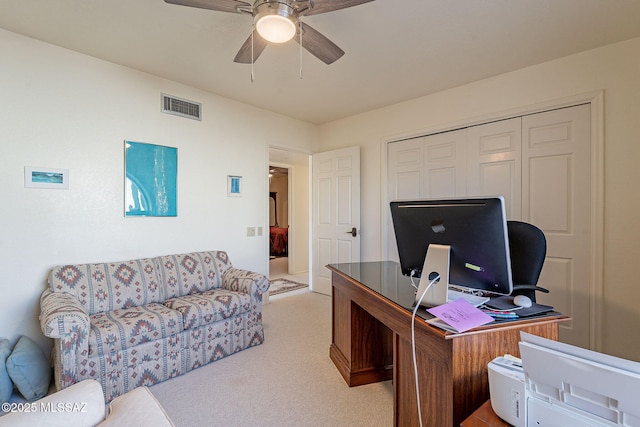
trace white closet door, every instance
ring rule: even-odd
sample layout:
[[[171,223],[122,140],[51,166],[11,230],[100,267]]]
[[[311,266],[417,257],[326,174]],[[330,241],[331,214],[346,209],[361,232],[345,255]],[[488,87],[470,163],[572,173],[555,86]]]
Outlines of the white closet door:
[[[475,126],[468,128],[468,179],[467,183],[469,195],[480,196],[489,196],[502,195],[505,199],[507,219],[521,219],[521,182],[522,178],[521,161],[521,117],[511,119]]]
[[[523,220],[534,224],[544,231],[548,241],[547,258],[539,282],[540,286],[550,289],[550,294],[537,293],[538,302],[552,306],[573,319],[561,324],[561,338],[563,342],[590,348],[592,299],[590,273],[592,269],[591,260],[591,123],[590,104],[585,104],[474,126],[464,129],[388,144],[388,200],[402,199],[475,195],[504,195],[508,219]],[[397,251],[391,220],[388,221],[388,259],[397,260]]]
[[[423,174],[423,190],[420,197],[433,199],[467,195],[467,129],[462,129],[443,133],[431,135],[424,138]]]
[[[388,144],[388,193],[389,201],[400,200],[410,200],[422,197],[424,138],[416,138],[412,139]]]
[[[538,294],[538,301],[552,305],[559,311],[571,317],[571,321],[560,324],[560,338],[564,342],[590,349],[590,310],[592,297],[590,290],[591,254],[591,190],[590,185],[591,159],[590,104],[550,111],[523,117],[523,219],[536,225],[544,231],[548,242],[547,258],[538,284],[550,290],[550,294]]]
[[[463,196],[467,194],[467,166],[466,129],[462,129],[388,144],[388,179],[387,188],[389,200],[408,200],[424,198],[443,198],[457,196]]]
[[[404,200],[414,200],[423,197],[423,181],[424,169],[423,164],[424,138],[421,137],[388,144],[387,167],[388,178],[387,179],[387,193],[389,201]],[[389,214],[386,217],[388,221],[386,225],[388,232],[386,242],[386,247],[387,259],[399,261],[398,253],[391,215]],[[389,213],[391,208],[388,205],[383,208]]]
[[[400,200],[412,200],[428,198],[442,198],[466,195],[467,168],[466,153],[466,129],[454,131],[401,141],[388,144],[387,167],[387,195],[389,201]],[[389,214],[387,228],[389,232],[387,242],[387,253],[388,259],[398,261],[398,256],[392,220]]]

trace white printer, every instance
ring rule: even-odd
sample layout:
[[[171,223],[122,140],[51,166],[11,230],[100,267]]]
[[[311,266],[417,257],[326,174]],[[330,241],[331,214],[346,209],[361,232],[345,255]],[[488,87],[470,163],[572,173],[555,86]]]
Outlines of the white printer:
[[[520,349],[522,360],[508,355],[496,358],[488,364],[490,396],[494,412],[502,419],[516,427],[597,427],[640,426],[640,363],[614,357],[521,332]]]

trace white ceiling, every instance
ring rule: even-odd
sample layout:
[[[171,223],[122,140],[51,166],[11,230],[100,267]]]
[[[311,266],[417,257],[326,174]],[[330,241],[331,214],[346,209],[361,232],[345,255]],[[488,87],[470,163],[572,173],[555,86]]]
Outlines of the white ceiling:
[[[300,80],[300,48],[296,42],[268,46],[254,66],[255,81],[251,82],[251,65],[233,63],[234,55],[251,32],[251,16],[172,5],[159,0],[0,0],[0,27],[21,34],[312,123],[320,124],[589,49],[640,36],[640,0],[377,0],[354,7],[309,17],[305,21],[341,47],[347,54],[331,65],[326,65],[305,51],[303,55],[303,76]]]

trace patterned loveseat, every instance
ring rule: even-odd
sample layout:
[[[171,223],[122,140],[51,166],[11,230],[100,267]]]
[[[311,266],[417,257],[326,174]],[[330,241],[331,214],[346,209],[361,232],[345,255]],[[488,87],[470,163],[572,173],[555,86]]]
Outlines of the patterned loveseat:
[[[151,385],[183,374],[193,369],[263,342],[262,309],[262,294],[268,290],[269,280],[261,274],[233,268],[225,251],[209,251],[109,263],[66,265],[54,267],[49,274],[48,285],[41,297],[41,327],[45,335],[54,339],[53,357],[55,384],[58,391],[84,379],[94,379],[100,382],[107,402],[141,385]]]

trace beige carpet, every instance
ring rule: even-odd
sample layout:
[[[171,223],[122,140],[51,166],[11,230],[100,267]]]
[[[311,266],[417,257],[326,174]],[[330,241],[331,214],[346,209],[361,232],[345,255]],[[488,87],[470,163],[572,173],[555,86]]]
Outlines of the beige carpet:
[[[330,314],[331,298],[309,291],[275,299],[263,307],[263,320],[265,328],[265,343],[197,369],[187,374],[156,385],[150,388],[177,426],[391,426],[393,422],[393,394],[391,381],[352,388],[348,387],[329,358],[331,327]]]

